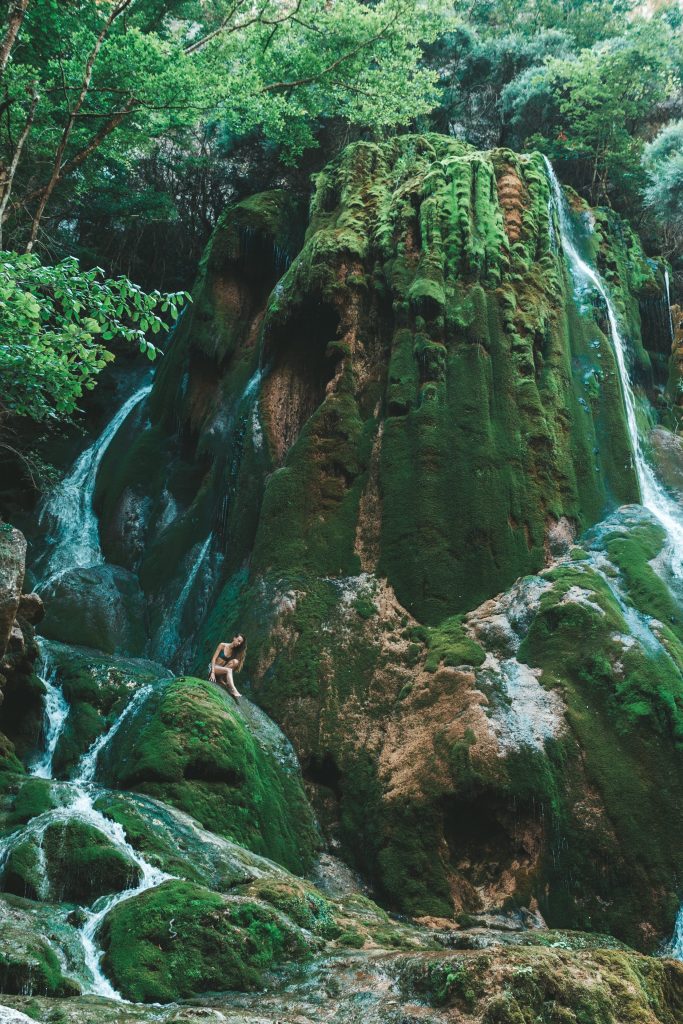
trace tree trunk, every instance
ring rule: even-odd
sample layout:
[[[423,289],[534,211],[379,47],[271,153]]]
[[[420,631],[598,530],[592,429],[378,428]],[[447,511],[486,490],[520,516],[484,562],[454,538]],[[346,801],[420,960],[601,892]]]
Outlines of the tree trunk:
[[[7,215],[7,208],[12,190],[16,172],[24,146],[32,127],[39,98],[35,82],[31,91],[31,101],[26,120],[19,138],[17,142],[5,180],[1,184],[0,215],[0,251],[3,247],[3,225]]]
[[[28,6],[29,0],[16,0],[10,3],[8,27],[3,41],[0,47],[0,78],[4,75],[11,51],[13,47],[24,17],[26,10]]]
[[[113,23],[126,9],[132,0],[120,0],[107,19],[87,59],[79,93],[75,104],[69,115],[56,150],[50,179],[41,191],[39,201],[32,220],[30,235],[25,252],[31,252],[36,240],[41,220],[47,203],[64,173],[63,158],[73,127],[90,88],[94,66],[98,55],[106,37]]]

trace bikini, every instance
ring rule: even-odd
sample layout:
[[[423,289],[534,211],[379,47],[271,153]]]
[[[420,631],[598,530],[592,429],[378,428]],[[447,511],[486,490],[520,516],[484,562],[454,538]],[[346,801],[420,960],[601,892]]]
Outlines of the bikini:
[[[225,651],[221,650],[216,659],[217,663],[220,662],[223,666],[228,664],[232,657],[232,654],[226,656]],[[208,666],[208,673],[210,677],[213,669],[211,661]]]

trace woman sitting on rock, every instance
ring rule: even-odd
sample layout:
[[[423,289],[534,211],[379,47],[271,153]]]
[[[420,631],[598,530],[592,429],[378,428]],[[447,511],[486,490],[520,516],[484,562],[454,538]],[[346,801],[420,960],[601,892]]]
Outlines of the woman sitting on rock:
[[[211,682],[221,682],[224,678],[226,688],[233,698],[237,699],[242,695],[236,690],[232,673],[241,671],[246,654],[246,641],[243,635],[239,634],[230,642],[223,642],[219,643],[209,666],[209,678]]]

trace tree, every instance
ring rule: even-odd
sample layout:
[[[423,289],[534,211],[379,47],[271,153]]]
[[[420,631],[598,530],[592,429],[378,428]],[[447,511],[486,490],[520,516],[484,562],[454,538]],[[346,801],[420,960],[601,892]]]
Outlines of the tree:
[[[164,327],[163,313],[175,320],[187,294],[162,295],[159,291],[147,294],[125,278],[107,280],[99,267],[83,273],[74,259],[67,259],[54,266],[43,266],[34,254],[1,253],[0,258],[0,376],[0,423],[22,416],[37,421],[69,417],[75,410],[84,390],[93,388],[98,374],[114,357],[106,344],[117,337],[137,347],[152,360],[159,350],[148,338],[149,333],[158,334]]]
[[[11,222],[12,239],[22,239],[31,250],[53,197],[91,189],[94,176],[107,174],[109,166],[139,160],[157,141],[212,119],[221,121],[235,134],[258,132],[281,147],[286,158],[292,160],[315,141],[314,124],[321,118],[341,118],[377,131],[405,123],[430,109],[434,99],[432,72],[420,66],[420,41],[434,32],[433,19],[408,0],[380,0],[371,6],[357,0],[218,0],[210,6],[195,0],[164,5],[147,0],[74,0],[61,6],[53,0],[32,0],[3,82],[5,112],[0,137],[7,166],[18,165],[10,181],[5,175],[4,217]],[[27,89],[41,96],[33,110]]]
[[[646,205],[653,213],[662,230],[667,256],[679,260],[683,244],[683,119],[666,125],[658,135],[644,150],[643,161],[647,184],[644,189],[644,197]]]
[[[540,68],[529,72],[506,91],[504,101],[510,122],[520,136],[528,129],[525,145],[538,148],[563,164],[566,174],[593,204],[612,201],[615,196],[623,207],[637,208],[643,181],[641,159],[648,120],[655,105],[681,91],[680,59],[676,54],[676,39],[664,18],[650,21],[635,21],[626,36],[605,41],[565,58],[551,58]],[[546,122],[537,124],[540,111]]]

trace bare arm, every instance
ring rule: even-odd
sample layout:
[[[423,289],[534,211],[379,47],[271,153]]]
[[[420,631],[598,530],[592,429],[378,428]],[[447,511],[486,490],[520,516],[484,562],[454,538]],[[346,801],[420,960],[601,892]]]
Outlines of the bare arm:
[[[219,654],[225,646],[223,643],[219,643],[217,647],[211,660],[211,670],[210,677],[211,681],[215,681],[215,674],[216,660]]]

